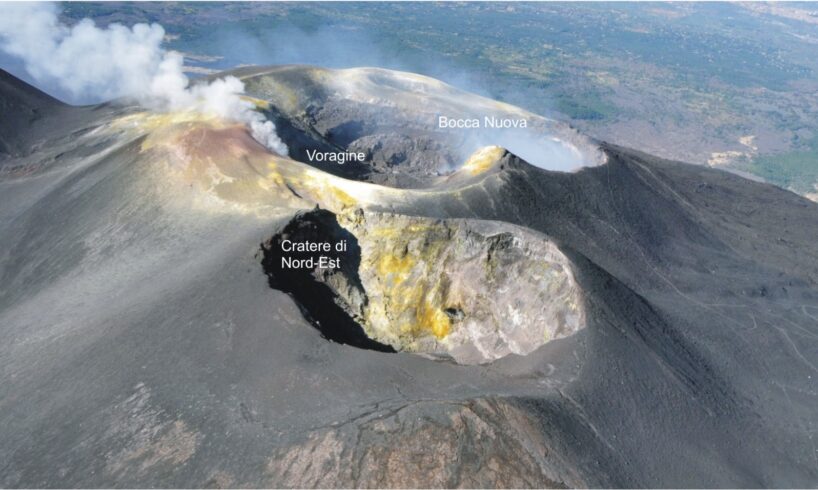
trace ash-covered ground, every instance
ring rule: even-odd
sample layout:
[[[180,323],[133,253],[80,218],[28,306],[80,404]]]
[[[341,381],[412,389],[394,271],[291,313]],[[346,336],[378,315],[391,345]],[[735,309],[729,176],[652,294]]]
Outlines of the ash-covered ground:
[[[818,366],[818,205],[787,191],[708,168],[667,161],[607,143],[596,143],[557,123],[408,74],[371,69],[338,71],[287,66],[236,70],[257,108],[274,122],[290,157],[269,152],[242,124],[193,112],[154,112],[121,102],[88,107],[69,107],[4,73],[0,79],[0,375],[0,484],[5,487],[456,487],[812,487],[818,483]],[[284,239],[347,240],[340,268],[281,271],[276,253]],[[532,121],[524,138],[441,130],[433,126],[441,107],[459,118],[491,111]],[[306,150],[365,152],[360,164],[310,163]]]

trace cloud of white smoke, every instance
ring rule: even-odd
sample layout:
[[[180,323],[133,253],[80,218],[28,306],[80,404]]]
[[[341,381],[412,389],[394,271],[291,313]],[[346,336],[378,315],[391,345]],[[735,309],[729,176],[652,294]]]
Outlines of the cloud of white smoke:
[[[134,97],[143,105],[154,110],[189,110],[212,114],[246,124],[255,139],[277,153],[284,155],[288,153],[287,148],[275,132],[275,126],[260,113],[255,111],[252,103],[243,99],[244,85],[237,77],[229,76],[204,84],[190,85],[189,80],[183,72],[183,56],[177,52],[163,50],[162,43],[165,33],[162,25],[138,23],[129,28],[120,24],[112,24],[104,29],[97,27],[91,19],[84,19],[71,27],[59,22],[57,6],[47,3],[0,3],[0,49],[23,60],[27,71],[38,81],[57,82],[74,96],[93,95],[106,98]]]

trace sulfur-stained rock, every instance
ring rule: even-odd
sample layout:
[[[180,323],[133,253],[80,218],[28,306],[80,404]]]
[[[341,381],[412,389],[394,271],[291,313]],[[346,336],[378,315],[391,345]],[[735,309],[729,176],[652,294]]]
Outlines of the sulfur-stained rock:
[[[328,211],[316,211],[299,215],[266,248],[265,264],[274,287],[294,288],[293,284],[303,284],[301,303],[313,305],[307,310],[320,310],[340,306],[363,330],[370,339],[398,350],[448,357],[465,364],[484,363],[512,354],[527,354],[547,342],[574,333],[584,326],[585,314],[580,290],[574,279],[570,262],[547,237],[518,226],[474,220],[437,220],[358,210],[338,215],[337,221]],[[300,273],[278,268],[277,244],[283,239],[308,240],[316,238],[347,239],[354,244],[344,253],[338,271],[319,267]],[[316,297],[328,295],[318,284],[330,287],[333,293],[332,302],[315,303]],[[344,341],[348,335],[324,329],[325,335]],[[312,315],[323,315],[322,311],[312,311]]]
[[[478,363],[490,361],[511,354],[527,354],[546,342],[575,332],[583,327],[585,314],[569,261],[546,237],[515,226],[471,220],[437,220],[374,213],[348,227],[359,240],[361,251],[360,279],[368,300],[362,323],[368,335],[399,350],[433,354],[445,354],[462,363]]]

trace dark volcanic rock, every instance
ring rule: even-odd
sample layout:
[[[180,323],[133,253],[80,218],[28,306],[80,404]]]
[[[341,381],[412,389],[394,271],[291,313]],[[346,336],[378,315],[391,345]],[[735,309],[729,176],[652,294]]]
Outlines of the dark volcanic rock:
[[[570,259],[586,310],[586,328],[522,356],[510,355],[486,365],[467,366],[329,341],[311,325],[290,295],[271,288],[258,244],[291,229],[295,208],[281,207],[278,213],[254,213],[201,192],[177,178],[173,167],[144,148],[145,135],[99,129],[128,110],[106,106],[54,113],[53,122],[5,134],[3,141],[45,141],[35,152],[8,159],[16,165],[33,164],[31,173],[0,173],[0,487],[476,486],[523,487],[815,487],[818,482],[818,387],[818,205],[790,192],[716,170],[667,161],[611,145],[602,145],[609,162],[573,173],[547,172],[506,153],[485,172],[435,181],[433,188],[420,190],[383,189],[346,181],[366,198],[366,213],[420,220],[465,220],[526,229],[528,235],[548,238]],[[315,184],[331,177],[297,163],[278,161],[283,177]],[[341,120],[307,135],[323,144]],[[351,145],[364,136],[350,126],[339,140]],[[330,219],[319,225],[338,234]]]

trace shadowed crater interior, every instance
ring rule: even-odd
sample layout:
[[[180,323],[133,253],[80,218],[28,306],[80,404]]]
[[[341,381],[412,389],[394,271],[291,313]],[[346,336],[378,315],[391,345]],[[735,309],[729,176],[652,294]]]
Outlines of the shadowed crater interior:
[[[366,301],[358,274],[361,252],[357,238],[339,225],[334,214],[325,210],[316,210],[299,214],[285,226],[283,230],[262,244],[262,265],[271,287],[289,294],[295,299],[304,317],[316,327],[326,339],[360,348],[385,352],[396,352],[393,348],[369,338],[360,324],[338,303],[342,301],[335,291],[343,290],[346,296],[358,297],[356,303],[362,306]],[[285,251],[283,246],[288,247],[292,244],[305,242],[316,243],[330,243],[330,251],[318,252]],[[329,261],[338,261],[338,267],[319,267],[317,263],[298,267],[288,266],[288,262],[300,264],[311,259],[317,262],[322,255]],[[346,250],[338,251],[335,245],[342,241],[346,241]]]

